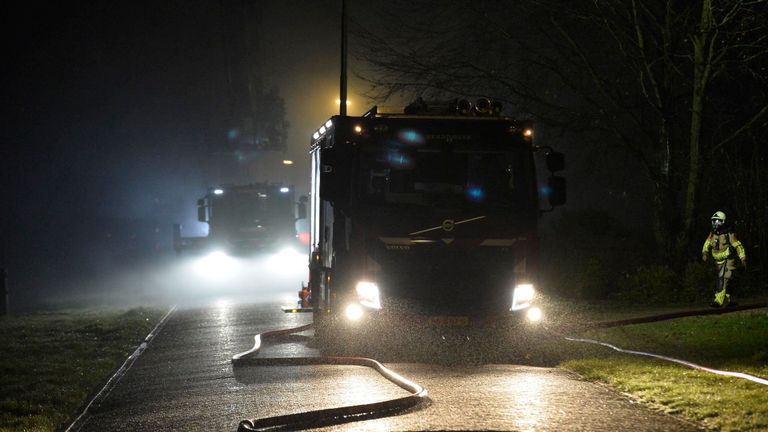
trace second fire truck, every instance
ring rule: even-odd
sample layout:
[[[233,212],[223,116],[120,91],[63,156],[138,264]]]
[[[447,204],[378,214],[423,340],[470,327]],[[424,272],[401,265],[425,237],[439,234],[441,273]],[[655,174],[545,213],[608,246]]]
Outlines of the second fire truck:
[[[295,193],[293,187],[279,183],[262,182],[243,185],[225,185],[208,189],[208,193],[197,201],[198,220],[208,224],[209,230],[208,235],[203,237],[182,237],[181,224],[174,225],[173,246],[178,256],[184,251],[193,252],[207,252],[213,250],[221,250],[234,255],[246,255],[275,250],[287,246],[292,246],[297,242]],[[305,218],[303,201],[298,204],[298,219]]]

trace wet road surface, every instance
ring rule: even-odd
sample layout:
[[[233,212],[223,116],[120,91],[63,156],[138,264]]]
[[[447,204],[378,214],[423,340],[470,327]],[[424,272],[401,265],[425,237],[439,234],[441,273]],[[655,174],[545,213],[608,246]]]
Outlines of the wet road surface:
[[[380,401],[409,394],[370,369],[356,366],[232,366],[230,356],[253,347],[253,335],[275,329],[299,326],[312,320],[310,314],[283,314],[277,305],[220,302],[207,306],[176,310],[147,348],[109,393],[91,408],[75,429],[85,432],[110,431],[235,431],[241,420]],[[583,381],[573,374],[559,369],[508,364],[462,365],[425,363],[385,363],[388,367],[427,388],[430,400],[419,408],[401,415],[336,425],[316,430],[361,430],[366,431],[419,430],[608,431],[699,431],[696,426],[643,407],[604,387]],[[278,345],[264,347],[260,357],[318,356],[319,352],[308,344],[310,337],[298,335]]]

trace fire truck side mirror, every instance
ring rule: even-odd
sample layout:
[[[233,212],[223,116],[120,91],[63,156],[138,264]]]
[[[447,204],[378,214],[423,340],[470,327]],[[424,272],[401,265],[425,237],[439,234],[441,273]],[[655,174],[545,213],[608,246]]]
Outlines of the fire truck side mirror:
[[[546,155],[546,165],[548,170],[553,173],[555,172],[564,170],[565,168],[564,154],[559,152],[551,152]]]
[[[564,177],[552,175],[548,178],[549,198],[549,204],[553,207],[563,205],[566,203],[566,181]]]
[[[197,208],[198,214],[198,221],[203,222],[207,222],[207,216],[206,207],[201,205]]]

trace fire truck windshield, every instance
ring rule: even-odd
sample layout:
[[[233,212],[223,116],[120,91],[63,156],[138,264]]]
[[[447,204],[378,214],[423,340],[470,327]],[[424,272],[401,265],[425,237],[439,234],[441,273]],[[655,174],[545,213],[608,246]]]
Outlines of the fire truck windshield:
[[[233,230],[254,229],[281,222],[290,211],[291,202],[279,196],[270,196],[260,193],[239,193],[237,194],[224,194],[215,198],[217,202],[214,206],[212,222],[220,229]]]
[[[433,207],[444,209],[484,209],[490,211],[514,208],[518,211],[530,209],[537,205],[535,194],[533,170],[530,154],[518,147],[509,151],[460,148],[449,149],[444,147],[440,149],[433,148],[370,150],[363,151],[361,157],[360,202],[367,204],[405,205]]]

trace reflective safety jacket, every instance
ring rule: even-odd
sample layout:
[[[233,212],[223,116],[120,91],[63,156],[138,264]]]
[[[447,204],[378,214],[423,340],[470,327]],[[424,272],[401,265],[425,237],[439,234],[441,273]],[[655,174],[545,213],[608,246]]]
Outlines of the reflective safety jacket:
[[[731,257],[732,250],[735,249],[738,256],[741,261],[745,261],[746,257],[745,250],[742,244],[736,237],[734,233],[728,232],[718,234],[710,233],[703,245],[702,254],[704,255],[708,254],[711,249],[711,254],[715,261],[719,264]]]

